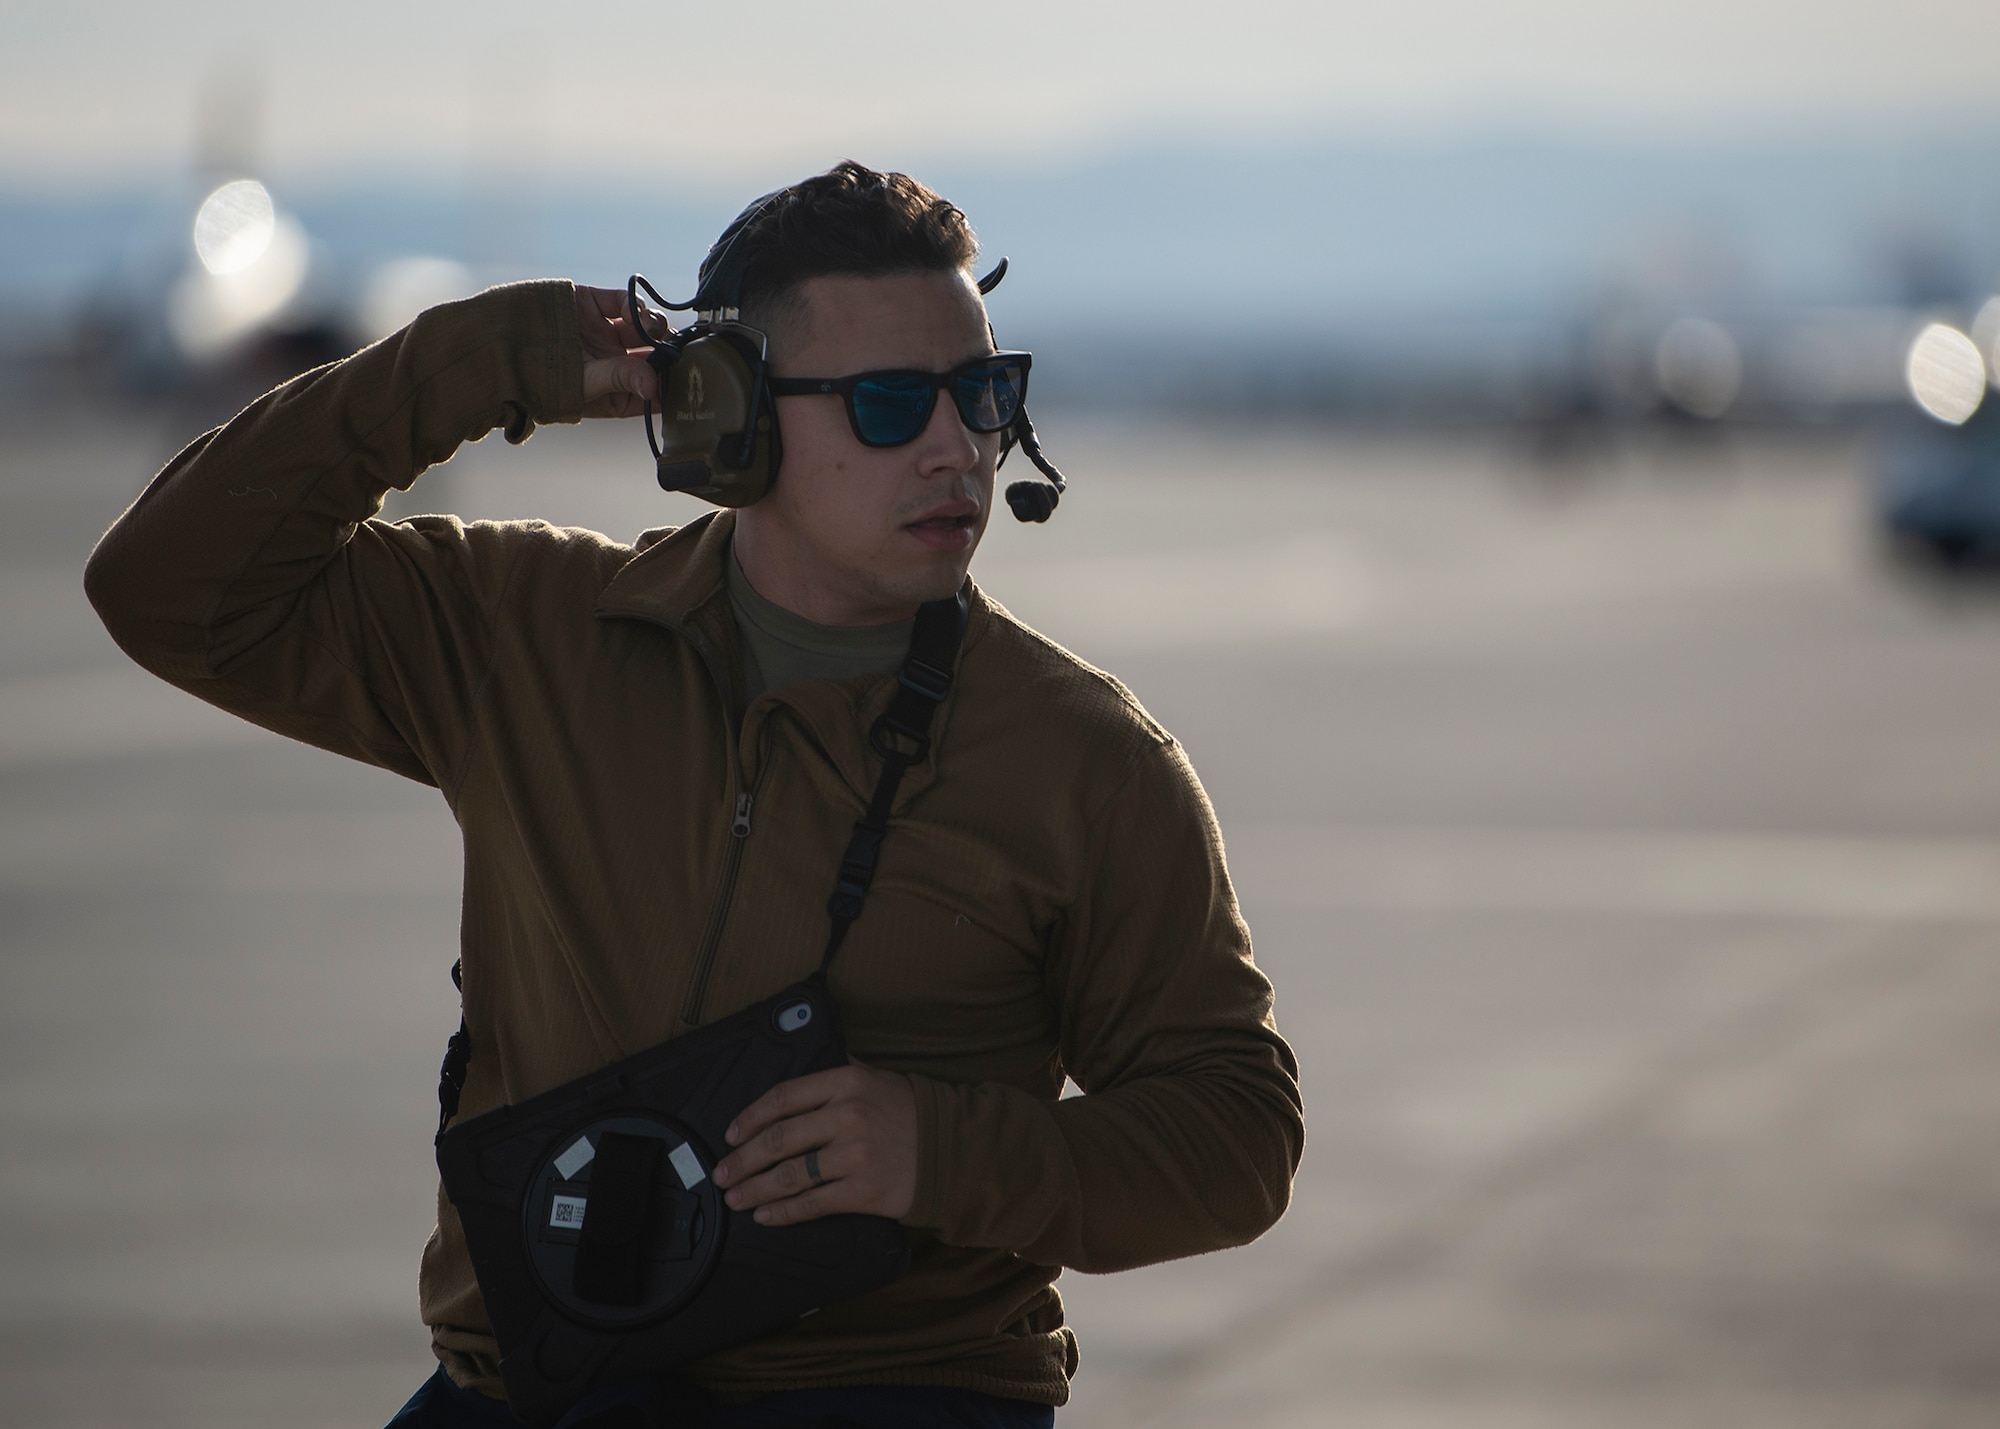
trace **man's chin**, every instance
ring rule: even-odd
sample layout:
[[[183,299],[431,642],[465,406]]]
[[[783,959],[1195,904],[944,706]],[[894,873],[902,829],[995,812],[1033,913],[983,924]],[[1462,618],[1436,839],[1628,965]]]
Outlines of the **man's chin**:
[[[891,587],[893,595],[900,601],[919,604],[947,598],[957,593],[964,583],[973,553],[972,548],[956,552],[933,554],[929,559],[905,569]]]

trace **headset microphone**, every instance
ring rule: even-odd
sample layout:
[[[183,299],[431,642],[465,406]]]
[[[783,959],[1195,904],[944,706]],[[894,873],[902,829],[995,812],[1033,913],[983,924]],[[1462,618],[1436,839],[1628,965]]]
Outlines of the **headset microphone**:
[[[1024,522],[1043,523],[1051,515],[1059,500],[1059,492],[1048,484],[1025,480],[1009,484],[1006,490],[1006,499],[1017,520]]]
[[[1048,479],[1046,483],[1030,479],[1011,483],[1005,490],[1006,499],[1017,520],[1026,523],[1045,523],[1068,487],[1064,476],[1043,454],[1032,423],[1024,405],[1005,433],[996,471],[1002,466],[1016,444],[1026,451],[1030,460]],[[999,286],[1009,269],[1009,260],[1003,256],[998,265],[976,284],[982,298]],[[993,336],[989,322],[989,338]]]
[[[1007,502],[1019,522],[1045,523],[1058,504],[1067,484],[1061,472],[1043,455],[1031,421],[1023,408],[1004,440],[1000,462],[1002,466],[1013,445],[1018,444],[1048,481],[1023,480],[1008,484],[1005,493]]]

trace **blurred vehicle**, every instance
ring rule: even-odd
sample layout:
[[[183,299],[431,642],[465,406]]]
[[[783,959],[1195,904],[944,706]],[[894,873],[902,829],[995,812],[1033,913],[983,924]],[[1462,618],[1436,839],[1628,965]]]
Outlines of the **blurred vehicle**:
[[[1989,402],[1962,425],[1948,426],[1908,419],[1880,442],[1877,469],[1876,510],[1883,531],[1901,552],[1950,568],[1975,566],[2000,567],[2000,403]]]
[[[1915,411],[1907,410],[1885,424],[1878,442],[1875,503],[1880,526],[1896,552],[1930,560],[1943,567],[2000,567],[2000,401],[1992,400],[1989,385],[2000,360],[2000,298],[1984,307],[1968,332],[1941,320],[1923,326],[1909,344],[1904,374]]]

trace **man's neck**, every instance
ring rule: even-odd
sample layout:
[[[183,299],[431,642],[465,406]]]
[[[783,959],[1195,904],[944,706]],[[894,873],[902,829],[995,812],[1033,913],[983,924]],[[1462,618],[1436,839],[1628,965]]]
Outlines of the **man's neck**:
[[[880,592],[854,589],[821,570],[812,553],[786,538],[787,533],[762,528],[739,512],[732,540],[736,561],[755,592],[773,604],[815,624],[832,627],[887,625],[912,618],[918,608],[915,602],[898,602]]]

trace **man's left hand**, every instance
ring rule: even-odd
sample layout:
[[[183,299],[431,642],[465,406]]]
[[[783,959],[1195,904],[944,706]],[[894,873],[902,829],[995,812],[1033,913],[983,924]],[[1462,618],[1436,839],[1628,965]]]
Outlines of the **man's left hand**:
[[[733,1149],[714,1169],[714,1178],[733,1210],[752,1210],[759,1224],[790,1225],[841,1212],[869,1213],[899,1220],[914,1202],[917,1152],[916,1096],[907,1076],[853,1064],[780,1083],[743,1111],[725,1134]]]

